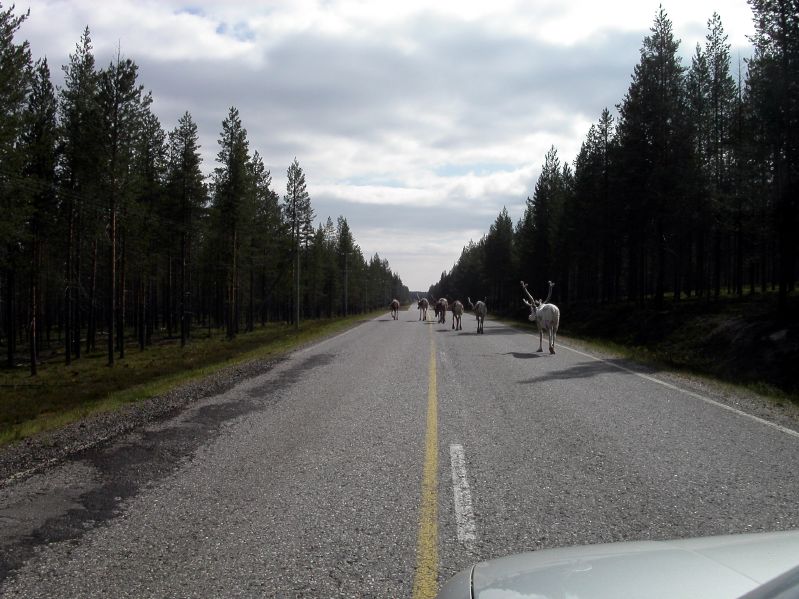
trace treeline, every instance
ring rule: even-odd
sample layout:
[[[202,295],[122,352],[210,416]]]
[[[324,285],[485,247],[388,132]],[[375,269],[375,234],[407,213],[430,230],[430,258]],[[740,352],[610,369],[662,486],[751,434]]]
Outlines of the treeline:
[[[457,263],[429,290],[434,297],[487,296],[491,311],[514,313],[521,307],[519,280],[529,282],[534,293],[545,295],[547,280],[556,281],[555,296],[559,302],[651,301],[655,306],[692,296],[713,299],[724,293],[738,294],[778,288],[780,310],[786,312],[788,294],[795,289],[797,270],[799,151],[799,3],[795,0],[750,0],[756,26],[753,55],[744,65],[731,63],[730,48],[718,13],[709,18],[705,45],[697,45],[689,68],[682,66],[670,21],[661,7],[643,46],[628,90],[614,116],[606,108],[590,130],[573,165],[562,164],[554,147],[546,154],[542,171],[520,220],[514,224],[504,208],[484,238],[465,247]]]
[[[107,351],[109,365],[125,355],[126,345],[135,341],[142,350],[159,338],[179,338],[182,345],[193,335],[221,327],[229,338],[272,320],[298,324],[301,318],[327,317],[385,307],[394,296],[407,301],[408,291],[385,259],[364,257],[344,217],[314,227],[314,214],[303,171],[296,158],[287,170],[287,189],[282,199],[272,187],[271,175],[257,151],[252,151],[238,111],[231,107],[220,129],[216,165],[209,179],[203,176],[197,126],[187,111],[167,134],[151,109],[152,97],[139,83],[137,64],[118,55],[106,68],[96,68],[89,28],[85,30],[64,68],[63,89],[54,90],[47,60],[32,61],[29,43],[14,39],[26,17],[0,7],[0,204],[3,213],[0,219],[0,338],[9,368],[16,365],[23,347],[34,375],[43,349],[61,349],[67,364],[89,351]]]

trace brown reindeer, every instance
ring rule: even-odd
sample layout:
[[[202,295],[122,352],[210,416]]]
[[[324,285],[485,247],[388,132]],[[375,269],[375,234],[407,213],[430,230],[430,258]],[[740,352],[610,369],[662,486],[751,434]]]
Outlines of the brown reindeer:
[[[437,316],[437,322],[440,324],[446,324],[446,314],[448,307],[448,300],[442,296],[436,303],[435,308],[435,312]]]
[[[473,303],[468,296],[467,299],[471,309],[474,311],[476,317],[477,323],[477,334],[484,334],[484,320],[487,313],[487,308],[485,300]]]
[[[425,298],[420,299],[417,294],[417,306],[419,310],[419,320],[427,321],[427,312],[429,308],[429,301]]]
[[[464,309],[463,303],[458,300],[455,300],[452,305],[452,329],[457,330],[462,330],[461,321],[462,316]]]

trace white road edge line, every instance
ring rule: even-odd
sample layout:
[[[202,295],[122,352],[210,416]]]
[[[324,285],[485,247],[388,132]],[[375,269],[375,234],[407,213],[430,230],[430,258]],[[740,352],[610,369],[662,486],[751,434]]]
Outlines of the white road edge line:
[[[618,369],[629,373],[649,381],[679,392],[714,406],[731,412],[777,430],[794,437],[799,438],[799,432],[745,412],[702,395],[679,387],[645,374],[640,373],[609,361],[575,349],[561,344],[561,347],[580,355],[598,361],[603,362]]]
[[[454,444],[450,446],[450,453],[453,487],[455,516],[457,527],[457,539],[464,544],[469,551],[473,550],[476,537],[476,531],[470,489],[467,481],[464,449],[462,445]]]

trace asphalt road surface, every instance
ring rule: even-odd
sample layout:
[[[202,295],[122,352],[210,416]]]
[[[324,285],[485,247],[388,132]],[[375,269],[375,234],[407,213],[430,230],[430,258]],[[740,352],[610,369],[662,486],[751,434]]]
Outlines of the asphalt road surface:
[[[791,425],[776,425],[725,407],[712,389],[697,394],[624,362],[598,359],[565,343],[555,355],[537,352],[538,337],[487,320],[484,335],[477,335],[474,317],[464,314],[462,331],[419,319],[416,309],[392,320],[388,314],[300,352],[224,394],[197,402],[179,415],[83,453],[56,466],[0,488],[0,595],[5,597],[428,597],[455,572],[477,560],[514,552],[579,544],[799,528],[799,436]]]

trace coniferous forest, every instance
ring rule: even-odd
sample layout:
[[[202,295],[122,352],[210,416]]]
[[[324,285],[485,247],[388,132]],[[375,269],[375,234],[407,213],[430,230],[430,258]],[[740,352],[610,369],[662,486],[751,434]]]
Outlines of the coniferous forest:
[[[756,30],[751,59],[734,63],[719,14],[710,17],[704,45],[697,44],[689,65],[683,65],[668,15],[661,7],[643,44],[626,93],[614,111],[605,108],[590,129],[573,164],[563,163],[552,146],[521,218],[514,224],[504,208],[481,240],[467,244],[453,268],[430,290],[434,297],[486,296],[492,312],[515,314],[522,308],[519,280],[529,282],[537,297],[545,295],[547,280],[557,281],[555,297],[560,304],[631,302],[659,307],[691,297],[712,301],[724,296],[766,292],[778,294],[778,313],[785,317],[797,277],[797,252],[799,233],[799,4],[796,0],[750,0]]]
[[[194,336],[223,332],[229,339],[272,321],[299,324],[300,320],[336,316],[386,307],[394,296],[407,301],[408,289],[380,256],[364,257],[344,216],[314,227],[314,212],[302,167],[296,157],[287,169],[287,186],[283,197],[272,186],[271,174],[256,149],[251,148],[239,112],[232,106],[220,127],[216,162],[210,177],[204,177],[197,126],[188,110],[168,132],[151,110],[152,96],[139,82],[137,63],[119,55],[105,67],[96,66],[89,28],[85,29],[63,68],[64,86],[56,90],[51,82],[51,68],[46,60],[33,61],[28,42],[17,39],[26,15],[0,5],[0,208],[0,340],[8,367],[28,363],[34,375],[43,353],[62,355],[67,364],[88,352],[106,352],[109,366],[132,346],[143,350],[164,338],[186,343]]]
[[[151,110],[152,96],[140,85],[136,62],[119,55],[105,67],[96,66],[88,27],[63,65],[64,85],[55,90],[47,60],[33,61],[28,42],[17,38],[26,15],[0,5],[0,207],[0,340],[8,367],[28,362],[34,374],[42,352],[59,352],[67,363],[102,348],[111,365],[134,343],[142,350],[163,337],[186,343],[194,336],[220,330],[229,338],[263,324],[340,315],[386,306],[393,296],[408,300],[408,290],[381,257],[364,258],[343,215],[317,226],[303,171],[296,157],[288,168],[285,194],[273,189],[271,174],[256,149],[251,148],[239,112],[232,106],[219,129],[217,158],[210,177],[204,177],[197,126],[188,110],[168,132]],[[550,148],[521,218],[515,224],[504,209],[481,240],[467,244],[455,265],[430,290],[432,297],[486,296],[493,312],[518,313],[521,279],[542,295],[547,280],[557,281],[556,298],[562,304],[631,302],[659,307],[688,298],[717,299],[723,295],[775,292],[779,314],[786,315],[796,280],[799,216],[799,6],[796,0],[750,0],[755,28],[752,57],[733,62],[720,15],[710,16],[705,41],[694,49],[688,66],[683,64],[668,15],[661,7],[643,44],[626,93],[614,110],[602,109],[572,164],[562,162],[555,147]]]

